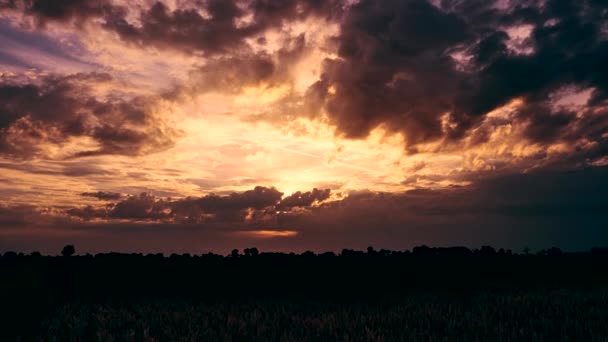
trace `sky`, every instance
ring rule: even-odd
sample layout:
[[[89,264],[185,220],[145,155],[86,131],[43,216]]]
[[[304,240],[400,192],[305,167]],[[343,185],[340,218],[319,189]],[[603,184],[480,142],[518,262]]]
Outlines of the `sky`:
[[[79,253],[107,252],[222,253],[254,246],[265,251],[323,251],[373,247],[401,250],[420,245],[477,247],[484,245],[515,250],[557,247],[573,251],[608,245],[608,2],[600,0],[221,0],[0,0],[0,250],[58,254],[64,244],[73,243]]]

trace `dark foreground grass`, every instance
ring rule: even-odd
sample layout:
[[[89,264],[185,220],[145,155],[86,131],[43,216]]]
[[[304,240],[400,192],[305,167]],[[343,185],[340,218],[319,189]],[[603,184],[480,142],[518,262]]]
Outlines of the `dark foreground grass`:
[[[360,341],[608,341],[608,291],[600,289],[588,290],[559,289],[529,290],[487,291],[465,294],[410,293],[394,297],[359,300],[304,299],[248,297],[222,300],[149,299],[108,300],[93,302],[79,301],[63,305],[42,322],[41,341]]]

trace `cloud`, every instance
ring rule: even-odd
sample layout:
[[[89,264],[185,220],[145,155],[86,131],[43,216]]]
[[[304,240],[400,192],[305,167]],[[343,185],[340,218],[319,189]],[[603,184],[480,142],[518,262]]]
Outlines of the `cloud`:
[[[400,193],[383,193],[367,192],[355,193],[340,201],[327,202],[305,214],[285,214],[280,217],[280,227],[300,232],[298,237],[286,242],[286,249],[304,246],[323,246],[316,249],[334,249],[349,246],[363,249],[369,245],[380,247],[403,249],[423,244],[440,245],[465,245],[473,247],[485,244],[501,247],[520,249],[526,246],[536,249],[549,247],[554,245],[569,249],[583,249],[608,242],[605,213],[608,208],[603,198],[608,192],[607,167],[565,172],[561,171],[545,171],[526,174],[508,174],[481,179],[472,186],[432,190],[419,189]]]
[[[248,190],[241,193],[232,193],[226,196],[222,196],[211,194],[198,198],[194,198],[190,197],[185,199],[176,201],[171,204],[171,210],[178,221],[187,222],[203,222],[207,220],[214,219],[222,221],[242,221],[252,219],[254,214],[258,211],[262,213],[279,202],[283,194],[274,188],[268,188],[260,186],[256,186],[253,190]]]
[[[142,193],[136,196],[131,196],[114,204],[109,204],[102,208],[96,208],[89,206],[82,208],[74,208],[67,211],[68,215],[89,219],[97,218],[118,219],[149,220],[167,220],[193,223],[211,220],[229,221],[241,221],[246,220],[248,215],[253,215],[257,211],[263,212],[275,206],[280,201],[283,194],[274,188],[268,188],[257,185],[254,189],[222,196],[214,194],[210,194],[200,197],[190,197],[175,200],[158,198],[148,193]],[[107,196],[118,195],[99,192],[86,195],[106,199],[114,199]]]
[[[96,218],[115,219],[148,220],[165,220],[184,223],[200,223],[209,221],[232,222],[245,222],[249,224],[257,224],[261,221],[271,224],[275,224],[277,210],[288,211],[298,208],[310,208],[313,204],[321,202],[329,198],[330,194],[330,189],[320,190],[316,189],[306,192],[297,192],[282,199],[283,193],[274,188],[257,186],[253,189],[238,193],[236,192],[226,195],[209,194],[201,197],[189,197],[181,199],[162,199],[145,192],[122,200],[120,194],[103,192],[87,192],[80,194],[83,196],[94,197],[104,200],[120,200],[114,204],[111,203],[102,207],[87,206],[82,208],[74,208],[67,210],[67,214],[88,220]]]
[[[72,139],[82,137],[91,139],[94,143],[91,149],[80,150],[72,155],[76,157],[89,155],[112,154],[137,155],[161,150],[171,147],[177,132],[153,116],[154,99],[150,98],[124,96],[118,100],[113,96],[101,98],[93,94],[93,88],[97,85],[109,82],[113,79],[108,74],[75,74],[64,76],[50,76],[43,78],[40,82],[23,84],[10,82],[0,83],[0,111],[3,115],[0,119],[0,153],[16,158],[30,158],[34,156],[44,156],[44,145],[60,145]]]
[[[61,216],[59,211],[52,208],[41,208],[34,205],[10,205],[0,204],[0,233],[4,230],[18,229],[23,230],[33,226],[40,226],[56,227],[70,221]]]
[[[339,132],[348,138],[362,138],[379,125],[385,125],[391,130],[404,132],[410,145],[437,138],[442,135],[440,116],[451,109],[452,98],[462,84],[463,76],[454,69],[453,61],[443,53],[453,46],[467,42],[470,38],[465,21],[454,13],[445,13],[425,1],[393,1],[387,2],[361,1],[351,7],[341,24],[339,35],[336,39],[338,58],[326,59],[321,79],[309,89],[309,97],[323,106]]]
[[[202,67],[193,73],[193,75],[196,91],[221,91],[238,94],[244,86],[259,86],[262,82],[271,80],[275,74],[276,70],[276,66],[274,61],[270,55],[261,53],[243,56],[234,56],[215,59],[209,61]]]
[[[594,100],[598,103],[605,100],[604,92],[608,83],[596,72],[600,60],[607,58],[608,42],[601,35],[601,15],[605,16],[606,5],[593,1],[574,2],[570,1],[548,1],[543,8],[528,6],[529,11],[536,13],[531,18],[520,11],[510,12],[510,20],[520,24],[525,23],[533,26],[529,39],[533,53],[523,55],[510,52],[506,49],[508,35],[497,27],[494,33],[485,37],[477,44],[474,54],[478,63],[476,67],[478,72],[474,74],[471,93],[461,93],[459,111],[470,118],[479,117],[517,97],[523,98],[526,103],[532,106],[547,101],[549,94],[565,86],[591,87],[596,89]],[[555,21],[555,25],[546,25],[549,20]],[[525,113],[532,117],[535,111],[529,111]],[[589,11],[583,10],[583,6],[589,6]],[[540,111],[540,115],[545,115],[546,111]]]
[[[4,227],[5,226],[22,226],[29,222],[28,217],[32,217],[32,213],[37,213],[35,207],[29,206],[0,206],[0,225]]]
[[[386,193],[366,191],[354,192],[342,200],[325,202],[306,211],[292,210],[273,215],[272,220],[265,218],[279,202],[279,192],[270,188],[260,188],[225,196],[208,195],[197,199],[179,200],[160,199],[146,194],[131,197],[112,206],[71,209],[67,213],[73,216],[88,217],[89,221],[58,220],[57,213],[39,214],[39,209],[0,207],[0,222],[5,222],[4,226],[14,225],[35,227],[40,224],[61,227],[73,232],[67,236],[87,246],[92,239],[103,237],[105,243],[96,246],[97,250],[115,250],[119,248],[142,251],[162,250],[166,251],[185,250],[190,252],[214,250],[222,252],[253,245],[261,249],[302,251],[308,249],[319,251],[347,248],[363,249],[370,245],[379,248],[404,249],[423,244],[439,246],[463,245],[471,247],[486,245],[520,250],[525,246],[536,249],[558,246],[567,250],[587,249],[591,246],[608,243],[605,213],[608,209],[604,199],[608,192],[608,167],[595,167],[569,172],[551,170],[522,174],[495,175],[481,179],[472,186],[432,190],[420,189],[397,193]],[[231,211],[246,216],[218,216],[211,219],[189,221],[183,216],[186,211],[169,213],[165,210],[177,207],[183,209],[185,205],[197,206],[196,213],[216,213]],[[254,211],[260,221],[254,224],[247,219]],[[127,239],[135,244],[128,248],[118,242]],[[24,218],[33,216],[29,213],[37,213],[34,220],[23,223]],[[288,236],[279,236],[284,231],[293,232]],[[266,234],[268,238],[260,240],[260,234]],[[261,210],[250,210],[255,206]],[[25,230],[23,238],[28,236]]]
[[[0,19],[0,43],[3,47],[0,57],[0,64],[6,66],[10,69],[20,69],[26,71],[36,68],[45,70],[62,71],[73,69],[84,70],[91,70],[96,66],[91,61],[92,57],[82,45],[75,35],[67,36],[60,39],[53,39],[43,32],[35,31],[29,31],[14,27],[8,20]]]
[[[236,49],[244,46],[242,37],[248,35],[253,28],[238,29],[235,25],[235,20],[245,13],[232,1],[210,1],[205,9],[209,14],[209,18],[204,18],[197,9],[178,9],[171,11],[163,2],[156,2],[151,7],[140,14],[141,26],[130,24],[123,15],[113,16],[106,19],[105,28],[116,31],[123,40],[144,46],[149,45],[165,48],[174,48],[193,52],[199,50],[210,53],[227,51],[229,49]]]
[[[92,197],[96,198],[100,200],[117,200],[121,198],[122,194],[118,193],[101,191],[96,191],[98,192],[87,192],[81,193],[81,196],[90,197]]]
[[[142,47],[170,48],[189,53],[199,53],[209,56],[250,49],[247,39],[265,40],[264,35],[268,29],[282,29],[285,24],[313,17],[332,19],[339,17],[345,6],[341,1],[335,0],[320,1],[316,0],[256,0],[252,1],[222,0],[199,1],[195,0],[179,2],[177,6],[161,1],[151,2],[147,5],[132,6],[129,2],[102,0],[1,0],[0,10],[19,13],[34,18],[39,28],[44,28],[47,23],[71,24],[80,27],[89,22],[101,23],[102,28],[115,33],[125,42]]]
[[[294,207],[307,207],[311,206],[314,202],[320,202],[329,198],[331,190],[329,189],[320,190],[315,187],[312,191],[304,192],[298,191],[289,196],[285,197],[281,201],[277,206],[277,209],[282,210],[288,210]]]
[[[257,51],[244,50],[224,55],[210,57],[205,60],[204,64],[193,69],[189,74],[190,78],[175,91],[180,95],[187,94],[195,96],[212,92],[241,96],[247,88],[272,91],[278,90],[278,102],[291,100],[296,94],[292,92],[286,92],[287,87],[292,90],[297,77],[294,72],[293,67],[311,53],[315,48],[311,37],[307,37],[306,33],[294,35],[288,32],[283,32],[279,41],[280,46],[274,51],[261,50]],[[268,106],[272,107],[281,106],[274,101],[269,101]],[[258,98],[259,104],[264,105],[263,101]],[[288,94],[280,94],[284,91]]]
[[[473,219],[483,223],[488,218],[494,221],[501,218],[534,217],[546,218],[566,216],[599,215],[605,208],[600,195],[608,190],[608,184],[602,178],[608,172],[605,166],[576,171],[559,171],[543,170],[528,174],[488,174],[477,179],[473,185],[466,187],[447,187],[433,190],[427,189],[416,189],[403,192],[389,193],[366,191],[352,192],[340,200],[328,201],[331,193],[330,189],[303,192],[299,191],[283,198],[283,193],[274,188],[258,186],[251,190],[225,195],[210,194],[200,197],[189,197],[181,199],[161,198],[145,193],[120,200],[120,194],[100,192],[82,194],[107,200],[118,199],[118,202],[96,207],[90,206],[70,209],[66,212],[72,216],[88,219],[100,218],[105,219],[143,220],[171,223],[194,223],[217,222],[251,225],[264,224],[268,227],[310,229],[303,221],[323,219],[324,226],[343,226],[346,222],[361,227],[365,224],[376,227],[391,226],[398,221],[425,224]],[[592,188],[597,188],[598,194],[591,194]]]
[[[170,215],[169,207],[167,202],[148,193],[142,193],[138,195],[129,197],[116,203],[109,203],[101,207],[94,207],[90,205],[80,208],[72,208],[65,211],[68,215],[81,218],[86,220],[99,219],[125,219],[134,221],[143,220],[157,220],[168,219]],[[95,197],[99,194],[94,193]]]
[[[307,98],[310,104],[324,110],[339,134],[349,138],[363,138],[380,125],[389,132],[402,133],[409,151],[416,152],[419,146],[432,142],[438,142],[447,148],[456,141],[466,138],[484,122],[488,113],[516,99],[524,101],[517,119],[529,124],[525,137],[534,142],[549,144],[572,136],[571,128],[587,118],[573,112],[557,111],[552,108],[550,96],[564,86],[595,89],[585,111],[592,112],[605,105],[608,84],[600,65],[608,56],[608,41],[605,34],[606,4],[598,1],[548,1],[544,7],[530,1],[515,1],[506,9],[494,1],[441,2],[437,7],[423,0],[406,0],[383,2],[362,0],[349,8],[340,24],[340,33],[335,39],[338,57],[325,59],[321,79],[308,90]],[[578,130],[579,138],[598,139]],[[600,129],[606,132],[607,126],[603,123]]]
[[[74,163],[70,164],[65,164],[61,173],[60,174],[71,177],[79,177],[102,176],[115,176],[115,174],[105,169],[94,164],[88,163]],[[31,167],[23,170],[29,172],[33,172]]]
[[[16,0],[4,0],[0,1],[0,9],[15,9],[16,7]]]
[[[108,208],[96,208],[92,206],[87,206],[80,208],[71,208],[65,211],[68,215],[81,218],[86,220],[90,220],[96,218],[104,218],[108,216]]]
[[[141,11],[138,25],[128,22],[123,13],[115,11],[112,15],[105,18],[104,28],[117,32],[123,40],[141,46],[154,46],[160,48],[172,48],[191,53],[200,53],[210,56],[250,49],[246,39],[258,36],[263,39],[264,32],[271,28],[279,28],[286,23],[311,16],[330,17],[341,10],[340,4],[335,1],[295,0],[280,1],[257,0],[249,2],[240,2],[232,0],[213,0],[205,2],[195,2],[196,6],[189,8],[179,8],[172,10],[162,2],[157,2],[147,9]]]
[[[110,0],[2,0],[0,3],[0,9],[19,11],[25,14],[35,17],[39,26],[44,27],[47,22],[73,22],[76,24],[81,25],[86,21],[93,18],[101,17],[117,9]]]

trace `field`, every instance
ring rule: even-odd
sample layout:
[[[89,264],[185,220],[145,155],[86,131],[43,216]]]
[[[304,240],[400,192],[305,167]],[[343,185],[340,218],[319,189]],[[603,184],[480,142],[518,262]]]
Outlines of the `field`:
[[[587,253],[520,255],[499,252],[434,249],[426,248],[408,252],[364,252],[343,251],[340,255],[304,253],[300,255],[269,253],[229,256],[209,255],[171,255],[107,254],[61,257],[5,253],[0,259],[0,340],[7,341],[608,341],[608,258],[606,250],[594,250]]]
[[[89,303],[83,302],[66,304],[44,320],[41,332],[44,341],[304,341],[505,341],[607,341],[608,335],[608,291],[576,291],[555,289],[550,291],[487,292],[464,295],[438,295],[430,293],[416,293],[405,296],[362,301],[300,300],[275,298],[244,298],[238,301],[206,301],[196,302],[178,299],[152,300],[141,299],[118,302]]]

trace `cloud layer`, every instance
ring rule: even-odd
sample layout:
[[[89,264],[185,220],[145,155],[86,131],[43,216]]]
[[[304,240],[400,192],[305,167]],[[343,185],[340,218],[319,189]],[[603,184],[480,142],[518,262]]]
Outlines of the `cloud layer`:
[[[48,76],[35,83],[19,84],[4,83],[0,88],[0,110],[3,114],[0,124],[0,152],[16,157],[29,157],[44,153],[42,145],[47,144],[54,145],[64,143],[72,138],[84,137],[92,140],[95,144],[95,148],[76,152],[72,157],[105,154],[122,154],[133,155],[165,149],[172,145],[172,139],[176,132],[155,119],[151,112],[153,107],[153,99],[138,97],[131,98],[121,93],[108,94],[101,99],[92,94],[93,88],[111,81],[111,76],[104,74],[75,74],[61,77]]]
[[[476,246],[489,245],[520,250],[526,246],[535,250],[555,246],[571,250],[584,249],[608,239],[605,229],[607,208],[603,197],[608,190],[606,166],[566,173],[553,171],[527,175],[509,175],[488,179],[470,188],[455,188],[436,190],[413,190],[401,193],[357,192],[341,200],[320,201],[315,205],[308,204],[313,196],[328,193],[320,190],[297,194],[296,198],[308,198],[293,204],[294,196],[284,196],[276,189],[262,187],[223,196],[216,195],[174,200],[142,194],[118,201],[114,204],[61,211],[41,211],[31,207],[0,207],[0,221],[3,225],[3,249],[12,244],[25,248],[30,243],[38,248],[50,248],[37,238],[19,232],[25,230],[37,232],[39,239],[48,239],[58,245],[68,237],[86,250],[101,251],[108,244],[123,250],[132,250],[127,246],[142,251],[178,251],[201,252],[211,250],[227,254],[233,248],[243,248],[253,245],[270,250],[340,250],[345,247],[363,249],[370,245],[380,248],[404,249],[423,244]]]
[[[109,203],[102,206],[89,206],[78,208],[72,208],[65,211],[68,215],[81,218],[85,220],[98,219],[125,219],[188,223],[203,223],[209,221],[217,221],[243,223],[255,225],[265,224],[270,228],[276,228],[277,214],[288,213],[294,210],[310,210],[313,204],[317,205],[330,198],[330,189],[321,190],[315,189],[303,193],[299,191],[291,195],[283,197],[283,193],[274,188],[257,186],[253,189],[238,193],[234,192],[227,195],[210,194],[200,197],[189,197],[181,199],[162,199],[148,193],[144,193],[126,198],[115,203]],[[119,200],[122,195],[98,191],[93,193],[83,193],[82,195],[107,200]]]

